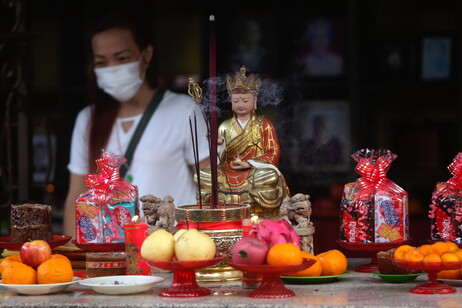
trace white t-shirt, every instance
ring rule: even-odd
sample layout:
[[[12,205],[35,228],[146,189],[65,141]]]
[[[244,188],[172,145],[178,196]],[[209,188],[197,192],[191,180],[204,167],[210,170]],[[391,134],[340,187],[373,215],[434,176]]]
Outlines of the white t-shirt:
[[[162,198],[167,195],[172,195],[176,206],[192,204],[196,204],[196,187],[193,180],[193,172],[191,168],[194,164],[194,156],[189,121],[190,117],[194,128],[194,114],[196,115],[199,156],[199,161],[209,157],[206,123],[199,107],[186,95],[166,91],[163,98],[145,129],[136,149],[127,173],[133,177],[133,184],[138,187],[140,197],[149,194]],[[88,149],[91,107],[87,106],[78,114],[74,128],[71,145],[70,161],[67,169],[72,173],[79,175],[85,175],[89,173],[88,158]],[[123,156],[142,116],[141,114],[130,118],[117,118],[113,126],[106,150]],[[129,130],[125,132],[122,126],[123,121],[134,121]]]

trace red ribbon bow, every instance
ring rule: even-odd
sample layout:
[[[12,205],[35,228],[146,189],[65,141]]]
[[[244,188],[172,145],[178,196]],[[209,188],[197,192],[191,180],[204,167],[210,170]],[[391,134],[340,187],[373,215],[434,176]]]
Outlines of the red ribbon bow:
[[[355,169],[361,177],[356,180],[360,188],[356,196],[356,200],[364,199],[364,198],[368,199],[379,189],[390,191],[395,194],[400,194],[404,190],[385,176],[390,167],[391,163],[397,155],[393,154],[391,156],[387,155],[379,157],[374,161],[369,158],[364,158],[359,161]]]
[[[371,188],[377,189],[383,185],[387,179],[386,174],[390,166],[390,162],[386,161],[384,157],[379,157],[375,163],[368,160],[364,160],[359,162],[354,170],[361,176],[357,181],[362,189]]]
[[[454,176],[448,180],[447,183],[450,189],[455,190],[461,189],[462,187],[462,152],[457,154],[453,161],[448,167],[449,171]]]
[[[85,182],[86,186],[93,190],[93,194],[94,200],[97,205],[102,205],[114,195],[114,190],[124,192],[129,199],[133,199],[133,185],[125,179],[120,177],[119,168],[123,160],[120,159],[120,156],[104,153],[102,157],[96,160],[96,163],[100,172],[99,174],[89,174],[85,176]]]

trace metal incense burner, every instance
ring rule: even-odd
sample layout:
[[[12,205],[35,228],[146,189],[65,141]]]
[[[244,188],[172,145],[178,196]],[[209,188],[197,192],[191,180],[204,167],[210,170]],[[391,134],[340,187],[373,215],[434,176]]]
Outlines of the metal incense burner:
[[[180,206],[175,209],[175,217],[178,223],[189,228],[194,228],[210,236],[215,243],[217,252],[224,256],[223,260],[216,265],[196,272],[196,278],[198,282],[214,284],[215,283],[228,283],[240,281],[242,277],[242,273],[229,266],[228,262],[232,256],[232,250],[236,242],[242,238],[242,220],[250,217],[250,205],[226,205],[226,208],[210,208],[210,204],[203,204],[201,209],[198,205],[188,205]]]

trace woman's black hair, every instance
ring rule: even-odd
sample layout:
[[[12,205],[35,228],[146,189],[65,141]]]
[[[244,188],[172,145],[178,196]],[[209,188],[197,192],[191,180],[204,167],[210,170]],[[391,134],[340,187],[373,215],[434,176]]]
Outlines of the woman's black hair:
[[[151,44],[152,44],[150,36],[147,30],[149,27],[141,23],[139,17],[134,14],[125,13],[125,12],[116,11],[108,14],[97,21],[90,32],[90,40],[95,34],[103,32],[107,30],[115,28],[128,29],[132,33],[135,43],[139,46],[140,50],[144,50]],[[156,88],[158,85],[158,77],[155,71],[155,65],[150,64],[147,69],[146,74],[146,78],[149,84],[152,88]],[[151,60],[151,64],[155,57],[153,56]]]
[[[89,87],[88,98],[93,108],[90,126],[89,143],[88,152],[89,150],[89,168],[91,172],[96,170],[95,160],[101,156],[101,150],[105,148],[109,139],[111,131],[119,110],[120,103],[97,87],[95,72],[91,69],[89,73]],[[147,32],[148,28],[140,23],[140,19],[133,15],[123,12],[116,11],[106,14],[94,24],[89,34],[89,42],[97,34],[107,30],[116,28],[129,30],[132,34],[135,42],[141,51],[147,48],[151,44],[149,36]],[[154,55],[147,67],[145,77],[150,87],[155,89],[158,85],[158,76],[153,63]]]

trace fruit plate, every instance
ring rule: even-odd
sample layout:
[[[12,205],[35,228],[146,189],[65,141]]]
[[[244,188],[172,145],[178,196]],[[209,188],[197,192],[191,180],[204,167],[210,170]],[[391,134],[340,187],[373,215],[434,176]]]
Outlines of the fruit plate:
[[[72,239],[72,243],[79,248],[85,250],[85,251],[96,252],[103,252],[120,251],[124,251],[125,249],[125,242],[107,243],[78,243],[77,241],[73,240]]]
[[[456,289],[447,284],[441,283],[437,280],[437,273],[443,270],[453,270],[462,268],[462,261],[454,262],[414,262],[402,261],[394,259],[393,258],[393,262],[399,267],[416,271],[425,271],[428,275],[428,283],[416,286],[410,290],[410,292],[420,294],[445,294],[452,293],[456,292]]]
[[[443,283],[454,286],[458,286],[458,287],[462,286],[462,279],[442,279],[438,278],[437,280]]]
[[[370,274],[380,277],[383,281],[390,283],[405,283],[414,281],[417,277],[426,273],[422,272],[409,274],[382,274],[378,271],[375,271]]]
[[[351,274],[348,270],[346,272],[340,275],[324,276],[311,277],[303,276],[294,276],[282,275],[281,278],[284,282],[284,283],[293,284],[319,284],[335,282],[336,281],[340,278]]]
[[[20,285],[14,284],[3,284],[0,279],[0,286],[3,287],[12,292],[28,295],[39,295],[50,294],[60,292],[65,290],[71,285],[81,280],[79,277],[73,277],[73,281],[65,283],[47,284]]]
[[[78,284],[91,288],[93,291],[104,294],[113,295],[134,294],[143,292],[147,291],[152,288],[153,285],[164,281],[164,278],[156,276],[134,275],[126,275],[124,276],[109,276],[89,278],[84,280],[80,280]]]
[[[22,246],[25,242],[11,242],[11,237],[9,236],[3,236],[5,237],[0,237],[0,248],[9,249],[7,250],[15,251],[19,251]],[[65,244],[71,240],[71,236],[61,235],[53,235],[53,237],[51,241],[47,241],[51,248],[52,249],[54,248]]]

